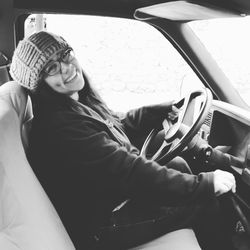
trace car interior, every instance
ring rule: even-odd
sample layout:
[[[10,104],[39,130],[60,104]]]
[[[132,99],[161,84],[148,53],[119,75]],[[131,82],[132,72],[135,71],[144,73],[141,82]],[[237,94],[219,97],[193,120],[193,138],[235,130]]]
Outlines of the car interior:
[[[0,181],[0,249],[9,250],[76,250],[67,229],[33,171],[28,161],[25,153],[29,145],[28,137],[33,117],[31,100],[24,89],[10,78],[9,69],[13,52],[18,43],[24,36],[24,21],[31,14],[41,13],[54,14],[98,15],[132,19],[148,23],[162,32],[165,37],[189,63],[191,67],[203,82],[206,88],[202,90],[195,91],[181,99],[185,108],[183,114],[169,133],[169,138],[165,138],[163,143],[156,138],[159,131],[155,129],[148,137],[143,145],[141,154],[160,162],[167,162],[178,154],[182,153],[197,172],[213,170],[217,168],[228,170],[234,174],[237,182],[237,193],[229,197],[225,203],[230,220],[232,240],[235,244],[235,249],[250,249],[250,145],[250,108],[235,92],[224,75],[214,65],[209,55],[196,40],[191,37],[191,32],[184,24],[190,20],[245,15],[250,14],[250,4],[247,0],[234,1],[197,0],[189,1],[140,0],[83,0],[60,1],[16,0],[1,0],[0,11]],[[132,249],[148,249],[195,250],[201,249],[194,232],[191,228],[174,231],[154,240]],[[162,145],[155,151],[150,149],[155,140]],[[198,116],[193,115],[197,106],[199,106]],[[176,136],[182,138],[175,144]],[[224,86],[228,84],[227,91],[223,91]],[[195,117],[191,122],[187,117]],[[192,156],[186,148],[193,151]],[[167,146],[167,152],[161,150]]]

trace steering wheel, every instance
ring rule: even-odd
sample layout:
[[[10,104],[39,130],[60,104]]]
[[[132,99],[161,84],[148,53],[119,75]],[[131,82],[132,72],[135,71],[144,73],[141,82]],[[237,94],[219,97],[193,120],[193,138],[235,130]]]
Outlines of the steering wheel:
[[[166,119],[163,120],[164,139],[161,145],[157,151],[151,156],[149,156],[149,151],[151,143],[153,142],[156,136],[163,128],[155,128],[150,132],[145,141],[143,145],[141,150],[140,155],[152,160],[156,161],[160,164],[165,164],[172,159],[181,153],[181,152],[191,141],[195,135],[196,135],[208,114],[213,99],[211,91],[207,88],[202,89],[194,91],[190,93],[180,100],[174,104],[180,111],[177,120],[173,123]],[[196,99],[197,100],[200,99],[199,106],[200,104],[198,113],[195,117],[190,126],[183,123],[187,120],[187,115],[190,115],[190,110],[193,110],[193,116],[194,114],[194,110],[193,106]]]

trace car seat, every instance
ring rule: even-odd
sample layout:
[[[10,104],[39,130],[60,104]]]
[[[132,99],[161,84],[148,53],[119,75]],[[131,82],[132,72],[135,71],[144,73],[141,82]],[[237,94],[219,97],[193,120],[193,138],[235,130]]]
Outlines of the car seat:
[[[31,103],[27,97],[23,88],[14,82],[8,82],[0,87],[0,249],[5,250],[71,250],[75,249],[61,221],[33,172],[25,156],[25,147],[27,147],[26,133],[32,117]]]
[[[14,81],[10,81],[0,86],[0,249],[7,250],[76,250],[69,236],[56,211],[32,170],[26,158],[25,151],[28,146],[28,134],[32,120],[32,107],[31,102],[24,89]],[[148,243],[133,249],[168,250],[196,250],[200,249],[198,242],[192,229],[182,229],[167,234],[159,238]]]

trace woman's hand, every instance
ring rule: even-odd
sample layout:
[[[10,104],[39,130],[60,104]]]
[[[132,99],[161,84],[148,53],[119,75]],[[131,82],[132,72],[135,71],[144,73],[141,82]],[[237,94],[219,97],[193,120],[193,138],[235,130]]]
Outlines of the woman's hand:
[[[174,123],[177,119],[180,111],[181,109],[176,107],[175,105],[172,105],[172,109],[171,110],[168,114],[168,120]]]
[[[231,190],[234,194],[236,191],[236,184],[235,177],[230,173],[225,171],[219,170],[215,170],[214,173],[214,189],[216,196],[219,196],[225,193],[230,191]]]
[[[173,101],[171,107],[171,111],[169,111],[168,116],[168,120],[173,123],[175,123],[176,122],[180,112],[181,112],[184,102],[184,98],[181,99],[177,101]]]

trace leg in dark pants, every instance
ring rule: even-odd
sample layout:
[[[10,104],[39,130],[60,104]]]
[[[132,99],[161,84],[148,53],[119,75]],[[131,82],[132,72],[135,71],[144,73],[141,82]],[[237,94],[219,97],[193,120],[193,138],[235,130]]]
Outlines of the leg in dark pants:
[[[227,228],[226,219],[223,212],[221,208],[220,202],[216,199],[214,200],[216,201],[207,203],[205,207],[204,205],[201,210],[197,215],[195,221],[194,219],[192,228],[194,229],[196,236],[200,245],[203,250],[232,250],[234,249],[232,245],[232,240]]]
[[[99,240],[99,244],[98,249],[113,249],[117,250],[126,249],[148,242],[156,238],[172,231],[184,228],[194,228],[197,237],[202,249],[211,250],[223,249],[232,250],[229,248],[224,248],[226,245],[224,238],[220,238],[220,230],[222,229],[222,225],[218,216],[218,210],[217,199],[210,201],[206,204],[190,204],[185,206],[175,207],[165,207],[150,203],[150,201],[140,200],[130,200],[125,206],[113,213],[108,224],[100,228],[99,229],[96,235]],[[182,172],[191,173],[191,171],[186,161],[179,157],[177,157],[167,164],[167,168],[173,168]]]
[[[182,158],[178,156],[176,157],[166,164],[167,169],[168,168],[171,168],[179,171],[183,173],[187,173],[192,174],[191,168],[189,166],[186,161]]]
[[[203,250],[233,250],[231,237],[230,232],[230,228],[228,228],[227,217],[226,219],[225,214],[223,211],[220,199],[214,199],[214,201],[211,201],[206,204],[198,206],[199,205],[193,206],[196,210],[194,219],[188,218],[192,220],[192,227],[194,230],[198,240]],[[180,157],[176,157],[166,165],[168,168],[172,168],[180,171],[184,173],[192,173],[190,168],[184,159]]]

